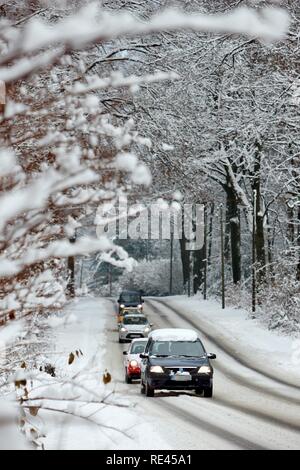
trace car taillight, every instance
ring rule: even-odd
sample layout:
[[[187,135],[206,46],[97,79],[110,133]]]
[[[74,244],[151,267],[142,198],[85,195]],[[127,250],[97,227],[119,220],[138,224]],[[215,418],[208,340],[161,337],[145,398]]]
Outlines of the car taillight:
[[[133,360],[129,362],[128,369],[131,371],[135,371],[140,370],[140,366],[136,360]]]
[[[138,362],[136,360],[132,360],[131,362],[130,360],[130,366],[133,367],[137,367],[138,366]]]

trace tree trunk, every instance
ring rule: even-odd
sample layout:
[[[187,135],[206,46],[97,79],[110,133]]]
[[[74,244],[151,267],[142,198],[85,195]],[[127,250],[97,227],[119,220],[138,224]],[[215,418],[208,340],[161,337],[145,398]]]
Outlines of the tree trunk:
[[[295,229],[294,210],[294,208],[287,205],[287,215],[288,219],[287,228],[287,238],[291,243],[292,244],[294,243],[295,235],[294,231]]]
[[[188,282],[190,274],[190,272],[189,251],[186,250],[186,242],[184,236],[182,236],[180,240],[180,248],[182,265],[183,275],[183,280],[184,286],[186,286]]]
[[[299,281],[300,283],[300,206],[298,206],[298,220],[297,237],[297,241],[298,255],[297,272],[297,276],[296,274],[297,281]]]
[[[260,204],[258,204],[259,208],[256,212],[256,234],[255,238],[256,244],[256,249],[257,271],[257,278],[259,282],[263,282],[265,280],[266,270],[266,261],[264,231],[263,217],[260,214]]]
[[[75,260],[74,256],[70,256],[72,257],[68,257],[67,263],[68,267],[69,280],[67,286],[67,292],[68,296],[72,298],[75,297]]]
[[[268,261],[269,271],[269,275],[272,280],[274,272],[273,265],[273,236],[272,229],[270,223],[269,217],[269,213],[267,210],[266,214],[267,226],[267,249]]]
[[[209,223],[208,242],[208,248],[207,261],[207,265],[209,266],[211,265],[212,255],[212,250],[213,232],[213,223],[214,213],[215,207],[213,202],[211,205],[210,219]]]
[[[232,264],[232,271],[233,281],[235,285],[241,281],[241,242],[240,223],[240,219],[238,211],[236,215],[231,221],[231,242]]]
[[[231,241],[231,212],[230,203],[228,199],[228,194],[226,190],[226,192],[227,196],[226,201],[225,226],[224,227],[225,234],[224,232],[224,257],[227,264],[230,262]]]
[[[200,250],[196,250],[192,252],[193,260],[193,266],[194,270],[193,275],[193,291],[195,295],[199,290],[202,285],[204,280],[205,258],[206,256],[205,251],[205,247],[203,246],[204,247]]]
[[[253,183],[252,188],[256,193],[256,231],[255,240],[256,250],[257,272],[257,280],[260,285],[265,280],[266,274],[266,259],[265,246],[264,223],[263,212],[262,208],[261,187],[261,146],[257,141],[257,150],[255,158],[254,169]]]
[[[226,197],[227,211],[227,216],[229,221],[230,233],[231,260],[232,272],[233,283],[236,284],[241,281],[241,242],[240,221],[240,217],[237,199],[234,192],[231,187],[226,188],[227,199]]]

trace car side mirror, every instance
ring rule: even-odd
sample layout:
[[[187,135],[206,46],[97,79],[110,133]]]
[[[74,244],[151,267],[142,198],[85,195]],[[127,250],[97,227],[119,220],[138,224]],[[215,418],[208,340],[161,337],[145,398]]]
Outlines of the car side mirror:
[[[146,359],[150,356],[146,353],[142,353],[138,356],[142,359]]]
[[[150,323],[150,327],[153,327],[155,325],[152,323]]]
[[[212,353],[208,353],[207,355],[208,359],[209,359],[213,360],[217,358],[216,354]]]
[[[123,351],[123,355],[127,355],[129,353],[127,351]]]

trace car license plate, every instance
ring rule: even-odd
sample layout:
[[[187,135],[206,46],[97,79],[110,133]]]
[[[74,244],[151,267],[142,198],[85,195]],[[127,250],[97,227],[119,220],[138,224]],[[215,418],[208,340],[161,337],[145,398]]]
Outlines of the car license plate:
[[[171,380],[178,381],[191,381],[192,379],[191,375],[188,373],[178,373],[171,376]]]
[[[138,334],[131,334],[130,336],[133,338],[138,338],[141,336]]]

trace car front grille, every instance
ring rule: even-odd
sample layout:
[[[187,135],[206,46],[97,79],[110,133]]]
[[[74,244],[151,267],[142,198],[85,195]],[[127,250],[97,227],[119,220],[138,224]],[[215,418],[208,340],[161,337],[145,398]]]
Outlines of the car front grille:
[[[135,332],[137,333],[129,333],[127,334],[127,338],[134,338],[143,337],[143,334],[139,332]]]
[[[169,366],[165,367],[163,367],[163,368],[166,373],[170,373],[172,370],[174,374],[175,374],[180,371],[189,373],[192,375],[197,374],[199,367],[183,367],[177,366],[175,367]]]

